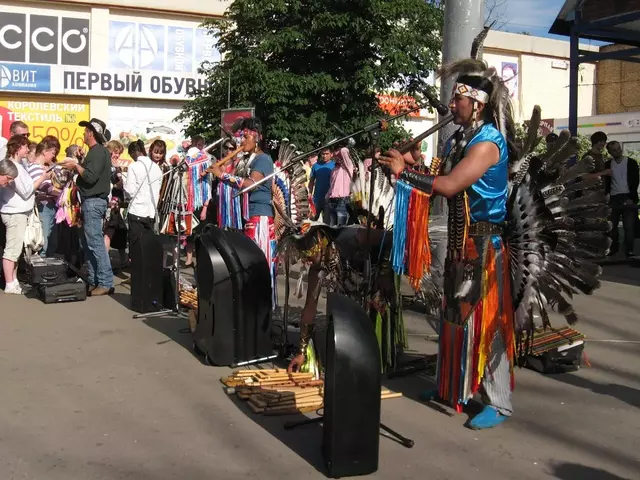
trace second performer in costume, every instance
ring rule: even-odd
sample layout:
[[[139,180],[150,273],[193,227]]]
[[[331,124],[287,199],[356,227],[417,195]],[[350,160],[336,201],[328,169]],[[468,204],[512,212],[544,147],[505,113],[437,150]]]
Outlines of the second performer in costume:
[[[255,241],[265,254],[270,267],[273,305],[274,309],[277,302],[276,280],[275,280],[277,267],[276,254],[276,241],[274,221],[274,210],[272,202],[272,190],[273,182],[266,181],[249,191],[248,210],[244,227],[245,234]],[[274,164],[272,158],[262,150],[263,139],[261,121],[257,118],[249,118],[236,125],[236,130],[242,133],[242,143],[245,154],[251,155],[248,164],[248,173],[247,177],[224,172],[221,167],[214,166],[210,169],[219,180],[239,189],[245,188],[258,182],[274,172]]]

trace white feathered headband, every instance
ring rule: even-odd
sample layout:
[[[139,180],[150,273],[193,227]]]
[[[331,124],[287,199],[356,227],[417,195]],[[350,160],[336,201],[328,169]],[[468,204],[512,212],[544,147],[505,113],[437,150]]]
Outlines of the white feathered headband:
[[[510,91],[498,74],[495,68],[489,66],[483,61],[471,58],[451,63],[442,67],[438,72],[438,78],[455,79],[454,94],[461,94],[469,97],[478,102],[485,104],[485,111],[494,121],[496,126],[506,138],[510,138],[515,132],[513,121],[513,110],[510,99]]]

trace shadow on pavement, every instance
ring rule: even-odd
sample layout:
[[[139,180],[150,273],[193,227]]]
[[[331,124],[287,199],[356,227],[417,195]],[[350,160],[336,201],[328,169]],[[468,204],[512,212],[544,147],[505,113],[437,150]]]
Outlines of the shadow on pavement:
[[[577,464],[571,463],[559,463],[552,466],[552,474],[557,478],[561,480],[624,480],[628,480],[623,477],[612,474],[604,470]]]
[[[601,280],[616,283],[620,283],[635,286],[640,286],[640,261],[634,260],[631,264],[619,265],[603,265],[603,272],[600,278]]]
[[[301,414],[281,416],[267,416],[260,414],[256,414],[251,411],[244,401],[240,400],[234,395],[229,395],[229,401],[233,402],[236,407],[249,418],[286,446],[323,475],[327,476],[327,471],[325,467],[321,450],[323,430],[322,424],[317,423],[308,425],[303,425],[290,430],[285,430],[284,425],[289,422],[295,422],[307,420],[310,418]]]
[[[567,374],[562,374],[558,375],[551,375],[547,377],[573,386],[585,389],[597,394],[611,396],[636,408],[640,408],[640,390],[623,385],[610,383],[608,384],[602,384],[577,375]]]

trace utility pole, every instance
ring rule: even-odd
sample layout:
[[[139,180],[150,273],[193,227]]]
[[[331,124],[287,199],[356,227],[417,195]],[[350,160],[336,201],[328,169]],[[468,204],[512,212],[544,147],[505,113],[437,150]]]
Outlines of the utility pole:
[[[484,0],[445,0],[442,63],[445,64],[470,57],[473,40],[484,29]],[[430,231],[446,232],[448,213],[446,199],[438,195],[433,201]],[[432,273],[436,282],[440,283],[444,282],[444,268],[447,251],[447,240],[432,242],[433,259],[432,264]],[[445,143],[458,127],[450,124],[438,132],[438,155],[443,159]],[[446,79],[441,83],[440,98],[443,103],[449,102],[455,79]]]
[[[473,40],[484,29],[484,0],[446,0],[444,10],[443,49],[442,54],[442,64],[445,64],[470,57]],[[445,143],[458,127],[452,124],[439,131],[438,140],[438,155],[442,158]],[[453,87],[454,79],[447,79],[441,82],[440,99],[445,105],[450,100]],[[446,204],[442,197],[434,202],[434,214],[446,215]]]

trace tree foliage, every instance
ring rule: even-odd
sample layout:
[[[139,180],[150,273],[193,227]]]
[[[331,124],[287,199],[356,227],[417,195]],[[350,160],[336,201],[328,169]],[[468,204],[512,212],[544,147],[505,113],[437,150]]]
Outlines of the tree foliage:
[[[391,90],[420,99],[428,87],[424,81],[438,65],[441,46],[442,9],[426,0],[235,0],[222,20],[208,20],[204,24],[217,39],[217,46],[225,58],[221,63],[203,65],[200,72],[208,76],[209,86],[188,102],[179,118],[190,122],[187,134],[217,132],[221,109],[227,108],[228,85],[230,77],[231,107],[255,107],[256,114],[263,122],[267,139],[278,140],[287,137],[305,151],[319,141],[327,141],[340,135],[333,123],[346,132],[353,132],[383,116],[375,94]],[[394,137],[404,137],[407,133],[396,125],[381,138],[381,145],[388,146]]]
[[[582,158],[591,148],[591,142],[589,136],[582,134],[578,134],[578,147],[577,158]],[[516,125],[516,140],[519,144],[525,141],[528,129],[528,121]],[[544,137],[540,137],[537,145],[534,151],[537,154],[543,154],[546,150],[546,143]]]

